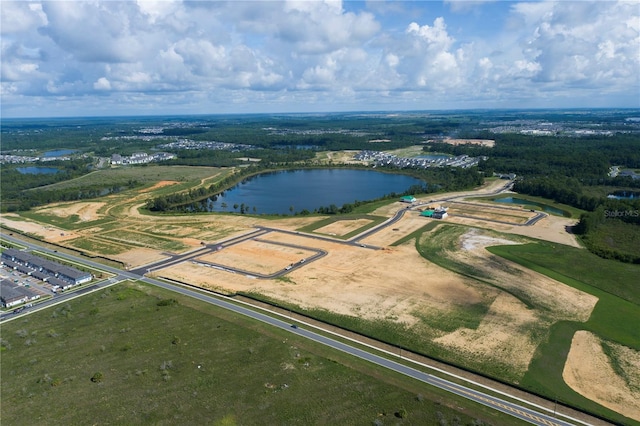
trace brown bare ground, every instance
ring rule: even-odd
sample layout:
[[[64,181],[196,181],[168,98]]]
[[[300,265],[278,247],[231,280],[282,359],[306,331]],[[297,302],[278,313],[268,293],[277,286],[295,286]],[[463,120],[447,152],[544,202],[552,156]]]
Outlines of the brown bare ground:
[[[161,253],[160,251],[148,248],[134,248],[130,250],[116,255],[111,255],[110,257],[121,262],[130,269],[131,268],[142,266],[167,258],[166,255]]]
[[[492,223],[481,220],[458,217],[453,216],[446,219],[447,222],[485,228],[495,230],[501,232],[515,234],[539,239],[575,247],[582,248],[581,244],[577,240],[575,236],[567,231],[567,227],[575,225],[577,221],[574,219],[563,218],[554,216],[549,216],[542,219],[532,226],[521,226],[496,223]]]
[[[462,145],[467,144],[484,146],[489,147],[495,147],[495,140],[471,139],[462,139],[444,138],[441,142],[453,145]]]
[[[493,237],[477,229],[470,229],[460,239],[461,250],[448,253],[448,257],[476,269],[487,276],[483,279],[493,282],[497,287],[512,291],[516,294],[524,294],[537,308],[529,309],[520,301],[507,293],[501,293],[491,306],[489,312],[476,330],[468,329],[459,329],[434,341],[465,353],[470,356],[482,356],[486,359],[494,359],[498,360],[511,359],[516,372],[524,374],[539,342],[521,331],[534,327],[539,328],[560,320],[587,321],[597,302],[597,298],[511,262],[488,253],[485,248],[492,245],[517,244],[514,241]]]
[[[79,202],[71,204],[66,203],[53,205],[39,210],[43,213],[60,217],[69,217],[74,215],[78,216],[81,222],[96,220],[104,216],[98,214],[98,210],[107,204],[104,202]]]
[[[419,323],[421,315],[433,311],[445,312],[481,302],[491,307],[477,330],[460,329],[448,334],[441,333],[434,337],[442,345],[480,357],[512,359],[516,371],[525,371],[535,347],[521,330],[534,322],[548,324],[559,319],[586,320],[596,300],[569,287],[491,255],[483,249],[488,245],[509,243],[480,233],[469,233],[461,241],[461,250],[453,253],[454,258],[488,272],[497,285],[526,292],[535,301],[542,304],[554,314],[543,318],[506,293],[427,262],[415,249],[413,242],[397,247],[387,247],[430,221],[416,212],[408,212],[401,221],[367,238],[366,244],[381,246],[384,250],[374,250],[310,238],[306,236],[272,232],[259,238],[326,250],[329,254],[287,274],[284,279],[263,280],[184,262],[155,274],[220,291],[256,291],[271,297],[310,308],[320,308],[342,314],[401,322],[410,325]],[[148,226],[155,233],[168,234],[192,248],[202,241],[213,243],[250,231],[257,225],[293,231],[318,221],[317,217],[294,217],[271,220],[242,215],[154,216],[141,215],[139,210],[148,194],[141,192],[127,199],[109,198],[113,212],[122,211],[119,222],[141,233]],[[579,247],[574,236],[566,232],[565,226],[574,224],[575,220],[551,216],[530,227],[494,223],[486,221],[452,217],[444,221],[528,236]],[[261,269],[264,274],[290,263],[290,253],[275,251],[270,247],[240,244],[213,255],[211,261],[218,263],[220,254],[227,250],[225,264],[245,270]],[[12,228],[38,235],[47,241],[56,242],[102,232],[98,227],[90,230],[67,231],[54,226],[19,220],[17,215],[3,214],[2,221]],[[43,213],[66,217],[77,213],[84,221],[100,218],[98,211],[104,203],[82,203],[43,207]],[[135,248],[114,257],[132,267],[150,263],[166,257],[160,250]],[[504,185],[505,181],[493,181],[476,190],[449,194],[427,195],[417,201],[425,203],[438,198],[487,194]],[[362,224],[338,220],[335,226],[321,231],[342,235]],[[373,214],[390,217],[406,204],[392,203],[376,210]],[[172,183],[166,181],[152,187],[158,188]],[[577,347],[571,351],[578,355],[583,349]]]
[[[159,271],[159,275],[180,280],[194,280],[211,288],[224,290],[228,292],[241,291],[255,291],[308,308],[323,308],[339,313],[373,319],[393,317],[410,325],[418,320],[411,314],[417,309],[433,306],[445,309],[455,304],[464,306],[484,300],[484,295],[468,280],[424,260],[411,245],[387,250],[373,250],[322,241],[312,241],[307,238],[275,233],[268,235],[275,240],[286,239],[295,244],[304,243],[330,251],[328,255],[286,275],[291,282],[276,280],[257,280],[249,277],[187,263]],[[244,263],[236,263],[237,267],[243,269]],[[380,269],[381,264],[394,266]]]
[[[514,297],[505,293],[500,293],[491,305],[489,311],[477,329],[461,328],[447,335],[434,339],[439,344],[466,354],[471,357],[496,360],[504,363],[507,358],[515,373],[523,375],[527,369],[538,343],[524,335],[514,331],[525,329],[530,326],[540,326],[540,320],[532,310],[528,310],[524,304]]]
[[[429,219],[419,216],[420,212],[408,212],[397,222],[390,226],[386,227],[362,240],[362,242],[371,245],[382,247],[391,245],[403,237],[419,229],[429,223]]]
[[[29,222],[22,220],[15,220],[18,216],[12,213],[2,214],[1,222],[6,226],[24,233],[33,235],[46,241],[55,243],[76,238],[81,235],[74,232],[69,231],[47,224],[45,225],[34,222]]]
[[[640,352],[618,345],[617,350],[623,352],[622,355],[626,361],[623,366],[626,374],[635,380],[635,388],[630,388],[625,380],[617,374],[612,367],[609,358],[603,351],[601,340],[595,335],[587,331],[577,331],[574,335],[563,373],[564,380],[572,389],[589,399],[634,420],[640,421],[640,396],[638,379],[640,379]]]
[[[488,246],[505,244],[504,239],[497,239],[486,236],[481,230],[472,229],[462,236],[461,243],[463,249],[449,254],[450,257],[478,269],[490,277],[489,280],[502,288],[526,294],[535,305],[544,308],[555,320],[562,320],[587,321],[598,300],[597,297],[588,294],[507,260],[489,253],[484,248]]]
[[[314,251],[291,247],[273,244],[261,241],[249,240],[197,258],[203,261],[241,269],[245,271],[260,274],[271,274],[284,269],[286,266],[299,261],[304,258],[314,255]]]
[[[316,229],[315,232],[329,235],[333,235],[342,236],[365,226],[371,223],[373,221],[370,219],[353,219],[349,220],[339,220],[320,228]]]
[[[147,193],[168,186],[177,184],[180,182],[174,181],[161,181],[148,188],[138,191],[141,193]]]

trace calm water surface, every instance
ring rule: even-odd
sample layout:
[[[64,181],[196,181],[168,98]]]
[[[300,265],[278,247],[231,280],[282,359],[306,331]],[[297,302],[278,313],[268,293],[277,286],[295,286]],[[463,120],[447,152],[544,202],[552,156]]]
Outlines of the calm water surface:
[[[58,168],[50,167],[46,167],[30,166],[28,167],[20,167],[16,169],[19,173],[24,174],[52,174],[57,173],[60,171]]]
[[[501,198],[493,199],[494,202],[507,203],[514,204],[527,205],[535,207],[545,212],[555,214],[561,216],[569,216],[569,214],[563,210],[546,205],[531,201],[523,199],[511,197],[505,197]]]
[[[44,152],[42,156],[46,158],[57,157],[66,156],[74,153],[78,150],[66,149],[62,149],[60,150],[56,150]]]
[[[409,176],[365,170],[331,169],[319,169],[317,170],[301,170],[277,172],[258,175],[226,191],[215,200],[211,199],[202,205],[209,211],[226,212],[241,211],[233,208],[234,204],[240,205],[244,202],[247,213],[268,214],[291,214],[291,211],[298,212],[306,209],[311,212],[319,207],[327,207],[333,204],[340,207],[346,203],[352,203],[357,200],[363,201],[376,199],[392,193],[400,194],[414,185],[426,185],[423,181]],[[226,207],[221,206],[226,202]]]

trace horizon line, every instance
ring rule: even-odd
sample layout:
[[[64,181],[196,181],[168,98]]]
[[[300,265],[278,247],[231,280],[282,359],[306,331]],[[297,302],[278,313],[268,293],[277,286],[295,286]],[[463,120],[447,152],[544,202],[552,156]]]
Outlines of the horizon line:
[[[228,116],[258,116],[281,115],[310,115],[353,114],[399,114],[422,113],[440,113],[509,111],[515,112],[520,111],[524,112],[529,111],[625,111],[640,110],[640,106],[634,107],[542,107],[520,108],[470,108],[446,109],[386,110],[357,110],[325,111],[289,112],[285,111],[273,112],[246,112],[224,113],[168,113],[146,114],[110,115],[71,115],[49,116],[26,116],[4,117],[0,116],[0,121],[11,120],[30,120],[72,119],[131,118],[174,117],[200,116],[205,117],[219,116],[221,117]]]

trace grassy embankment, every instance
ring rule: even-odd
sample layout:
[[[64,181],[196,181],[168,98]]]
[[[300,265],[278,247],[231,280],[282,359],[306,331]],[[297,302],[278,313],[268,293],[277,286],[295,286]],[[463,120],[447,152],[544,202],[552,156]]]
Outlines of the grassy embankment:
[[[607,341],[615,342],[636,349],[640,349],[640,333],[636,327],[640,322],[639,293],[635,291],[640,270],[637,266],[602,259],[584,250],[543,242],[533,244],[491,247],[490,251],[597,297],[599,301],[589,321],[585,323],[564,321],[556,322],[552,329],[528,330],[532,335],[545,336],[524,378],[508,373],[511,369],[507,360],[503,363],[478,359],[473,362],[430,342],[434,330],[452,331],[461,327],[475,329],[488,311],[488,305],[482,303],[451,311],[438,313],[437,319],[431,316],[421,317],[422,326],[407,327],[390,318],[375,321],[314,309],[307,310],[255,293],[250,296],[377,339],[410,350],[453,363],[508,382],[518,383],[521,387],[607,418],[625,423],[630,420],[581,396],[568,387],[562,379],[562,371],[574,331],[588,329]],[[446,250],[456,250],[457,238],[469,228],[461,226],[446,225],[425,239],[419,240],[421,235],[442,224],[430,221],[426,226],[398,241],[395,246],[416,238],[422,243],[417,245],[421,254],[438,265],[491,286],[496,286],[483,276],[484,272],[467,264],[457,262],[446,255]],[[509,289],[499,288],[517,298],[532,309],[536,307],[526,294]],[[545,267],[528,262],[529,252],[538,254],[539,260]],[[514,254],[524,249],[523,258],[516,258]],[[525,237],[516,237],[524,241],[533,241]],[[618,362],[612,359],[614,365]]]
[[[585,323],[561,322],[552,327],[548,341],[538,348],[527,374],[523,380],[523,385],[546,395],[556,395],[565,402],[579,406],[591,403],[571,390],[562,379],[562,372],[573,334],[579,330],[589,330],[605,341],[618,343],[640,351],[640,294],[637,290],[640,273],[640,266],[602,259],[587,251],[545,242],[519,246],[502,246],[490,247],[489,251],[585,292],[597,296],[599,300],[589,320]],[[618,360],[610,359],[611,363],[615,365]],[[606,409],[601,412],[611,415]]]
[[[351,424],[474,424],[475,419],[498,425],[522,424],[512,418],[395,374],[280,330],[187,297],[136,282],[121,284],[4,324],[2,328],[2,354],[1,413],[4,424],[86,424],[98,422],[108,424]]]
[[[564,212],[562,216],[578,219],[584,211],[574,207],[565,204],[557,203],[551,200],[542,197],[532,196],[524,194],[504,194],[496,196],[477,198],[469,198],[465,201],[488,201],[495,202],[501,206],[517,206],[518,202],[511,203],[499,202],[495,200],[511,197],[528,201],[535,204],[521,204],[522,208],[527,210],[533,208],[539,210],[544,210],[545,207],[549,207],[553,209],[557,209]],[[551,214],[558,215],[554,212],[548,212]]]
[[[573,335],[577,330],[589,330],[606,341],[620,344],[640,351],[640,331],[637,326],[640,322],[640,295],[637,291],[637,278],[640,274],[640,266],[601,259],[588,251],[546,242],[537,242],[528,244],[488,247],[489,251],[577,289],[596,296],[599,300],[589,320],[584,323],[580,322],[560,321],[553,325],[545,342],[539,346],[526,374],[520,385],[537,393],[618,421],[629,421],[617,413],[597,405],[573,391],[563,382],[562,373]],[[437,230],[447,236],[444,241],[436,235],[428,239],[418,248],[422,255],[437,264],[465,276],[482,279],[482,273],[471,266],[454,261],[442,253],[453,248],[456,237],[467,231],[465,227],[446,225]],[[524,294],[509,292],[529,306],[534,307]],[[611,359],[612,365],[618,364],[619,360]]]

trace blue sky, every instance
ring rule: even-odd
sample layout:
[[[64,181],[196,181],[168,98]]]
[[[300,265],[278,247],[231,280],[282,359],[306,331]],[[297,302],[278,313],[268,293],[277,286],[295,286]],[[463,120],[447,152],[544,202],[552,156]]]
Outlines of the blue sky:
[[[506,108],[640,107],[640,2],[635,1],[381,1],[359,2],[321,1],[123,1],[0,1],[1,29],[1,104],[3,117],[69,116],[402,110]]]

